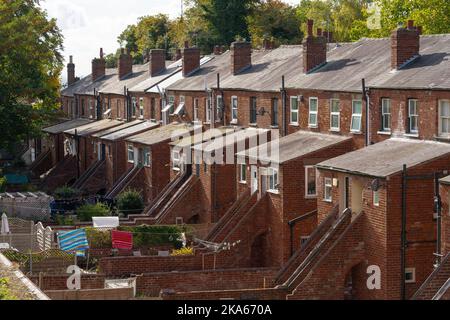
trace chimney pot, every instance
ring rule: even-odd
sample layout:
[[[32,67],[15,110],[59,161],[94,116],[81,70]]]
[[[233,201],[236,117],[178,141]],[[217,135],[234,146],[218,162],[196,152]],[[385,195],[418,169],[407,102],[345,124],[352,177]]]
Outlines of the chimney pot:
[[[303,42],[303,69],[304,73],[308,73],[327,62],[327,39],[322,36],[322,29],[320,28],[317,29],[318,37],[314,37],[312,34],[312,29],[313,25],[312,20],[308,20],[308,34],[311,30],[311,35],[305,38]]]
[[[100,48],[100,55],[99,55],[101,59],[105,56],[104,55],[103,48]]]
[[[76,82],[75,71],[75,66],[73,62],[73,55],[69,56],[69,62],[67,66],[68,84],[69,86]]]
[[[105,76],[106,64],[105,60],[104,59],[104,55],[103,48],[100,48],[100,59],[96,58],[92,60],[92,72],[91,77],[92,75],[92,81],[94,82],[101,78]]]
[[[414,20],[408,20],[407,24],[407,28],[410,30],[412,30],[414,27]]]

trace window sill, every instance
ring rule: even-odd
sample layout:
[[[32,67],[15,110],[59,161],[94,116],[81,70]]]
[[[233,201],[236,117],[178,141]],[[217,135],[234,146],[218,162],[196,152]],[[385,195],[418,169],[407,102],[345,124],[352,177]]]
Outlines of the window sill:
[[[246,185],[247,185],[247,181],[239,181],[239,184]]]
[[[237,125],[238,124],[238,120],[233,120],[229,123],[232,125]]]
[[[250,123],[249,126],[252,127],[256,127],[259,126],[255,123]]]
[[[415,138],[419,138],[419,134],[417,133],[408,133],[403,135],[406,137]]]
[[[267,192],[272,194],[279,195],[280,193],[280,191],[278,190],[267,190]]]
[[[323,202],[330,203],[332,203],[332,200],[323,199]]]
[[[434,136],[435,140],[442,141],[448,141],[446,142],[450,141],[450,136],[435,136],[435,138]]]
[[[340,129],[334,129],[332,128],[328,131],[330,132],[339,133],[340,131]]]
[[[305,199],[310,200],[312,200],[317,199],[317,195],[313,196],[311,195],[307,195],[306,194]]]
[[[297,123],[291,123],[288,125],[292,126],[299,127],[299,124]]]
[[[173,171],[175,171],[179,172],[180,170],[180,168],[173,168]]]
[[[279,126],[277,125],[271,125],[270,128],[273,129],[279,129]]]
[[[385,135],[390,136],[392,135],[392,132],[390,131],[378,131],[377,134],[381,135]]]
[[[308,128],[313,129],[318,129],[318,125],[308,125]]]
[[[356,135],[361,135],[364,133],[360,131],[350,131],[351,134]]]

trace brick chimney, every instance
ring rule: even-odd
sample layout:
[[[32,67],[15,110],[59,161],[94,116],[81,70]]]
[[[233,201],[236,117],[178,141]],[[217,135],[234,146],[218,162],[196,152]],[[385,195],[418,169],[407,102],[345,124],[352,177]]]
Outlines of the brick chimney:
[[[326,63],[327,61],[327,40],[322,33],[322,29],[318,28],[316,38],[313,34],[313,27],[314,23],[313,20],[308,20],[307,25],[307,36],[302,43],[303,47],[303,69],[304,73],[309,73],[318,67]]]
[[[165,70],[166,68],[165,63],[166,57],[165,50],[161,49],[154,49],[150,51],[149,56],[149,66],[150,76],[153,77],[159,74]]]
[[[133,64],[133,60],[129,51],[123,48],[121,48],[121,53],[119,57],[118,64],[118,71],[119,79],[121,79],[131,74],[132,74],[133,70],[132,71]]]
[[[185,43],[185,47],[182,51],[182,72],[184,77],[188,76],[192,73],[200,68],[200,49],[195,47],[191,48],[187,47],[187,43]]]
[[[68,65],[67,63],[67,68],[68,84],[69,86],[75,83],[76,82],[75,71],[75,65],[73,62],[73,56],[70,56],[69,61]]]
[[[415,28],[413,20],[408,20],[407,28],[400,27],[393,31],[391,35],[391,68],[394,70],[400,69],[403,65],[415,58],[419,56],[420,48],[420,36],[421,28]]]
[[[251,43],[243,41],[245,42],[233,42],[231,46],[231,71],[233,75],[237,75],[239,73],[252,66],[251,55]]]
[[[98,58],[94,58],[92,61],[92,81],[94,82],[101,78],[105,76],[106,63],[104,57],[103,50],[104,49],[100,48],[100,57]]]

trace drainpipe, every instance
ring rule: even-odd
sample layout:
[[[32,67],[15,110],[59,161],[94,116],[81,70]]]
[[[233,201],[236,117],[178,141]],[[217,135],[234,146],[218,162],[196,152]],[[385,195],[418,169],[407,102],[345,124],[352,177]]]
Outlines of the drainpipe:
[[[405,276],[406,270],[406,260],[407,238],[406,230],[407,218],[407,203],[406,199],[407,193],[407,166],[403,164],[402,179],[402,212],[401,235],[401,299],[406,301],[406,280]]]
[[[287,135],[286,118],[286,107],[287,109],[286,102],[286,98],[285,81],[285,77],[283,74],[282,79],[282,86],[280,92],[281,90],[282,109],[282,129],[281,136],[285,136]]]
[[[220,75],[221,74],[217,73],[217,89],[220,94],[222,98],[221,101],[222,101],[222,105],[219,107],[221,107],[222,121],[223,126],[226,126],[225,111],[224,94],[220,87]]]
[[[437,232],[436,253],[436,263],[435,267],[437,268],[441,265],[442,259],[441,243],[442,229],[442,224],[441,226],[442,220],[442,202],[439,190],[439,173],[435,173],[434,176],[434,180],[435,201],[434,199],[435,205],[435,210],[437,214]]]
[[[80,165],[79,150],[80,142],[79,144],[78,131],[79,130],[75,129],[75,133],[76,151],[77,169],[77,178],[81,177],[80,176]]]
[[[370,125],[369,108],[370,100],[367,88],[365,84],[365,80],[363,77],[362,81],[362,85],[363,99],[364,99],[366,108],[365,117],[366,132],[365,137],[365,145],[366,147],[370,145]]]

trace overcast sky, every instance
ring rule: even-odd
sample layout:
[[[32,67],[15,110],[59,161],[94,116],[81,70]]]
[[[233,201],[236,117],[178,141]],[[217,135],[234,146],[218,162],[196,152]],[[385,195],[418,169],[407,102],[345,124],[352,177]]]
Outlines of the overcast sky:
[[[64,56],[67,63],[69,55],[73,55],[76,66],[76,72],[77,76],[83,76],[91,73],[91,59],[99,55],[99,48],[103,47],[106,53],[114,52],[118,48],[117,36],[125,29],[127,25],[135,23],[138,17],[151,14],[164,13],[169,15],[174,18],[180,15],[181,9],[180,0],[110,0],[106,1],[96,0],[46,0],[42,2],[43,7],[47,10],[50,17],[57,18],[59,27],[60,27],[65,38],[64,43]],[[285,0],[285,2],[296,4],[300,2],[299,0]],[[64,83],[66,79],[66,72],[64,69],[63,79]]]

